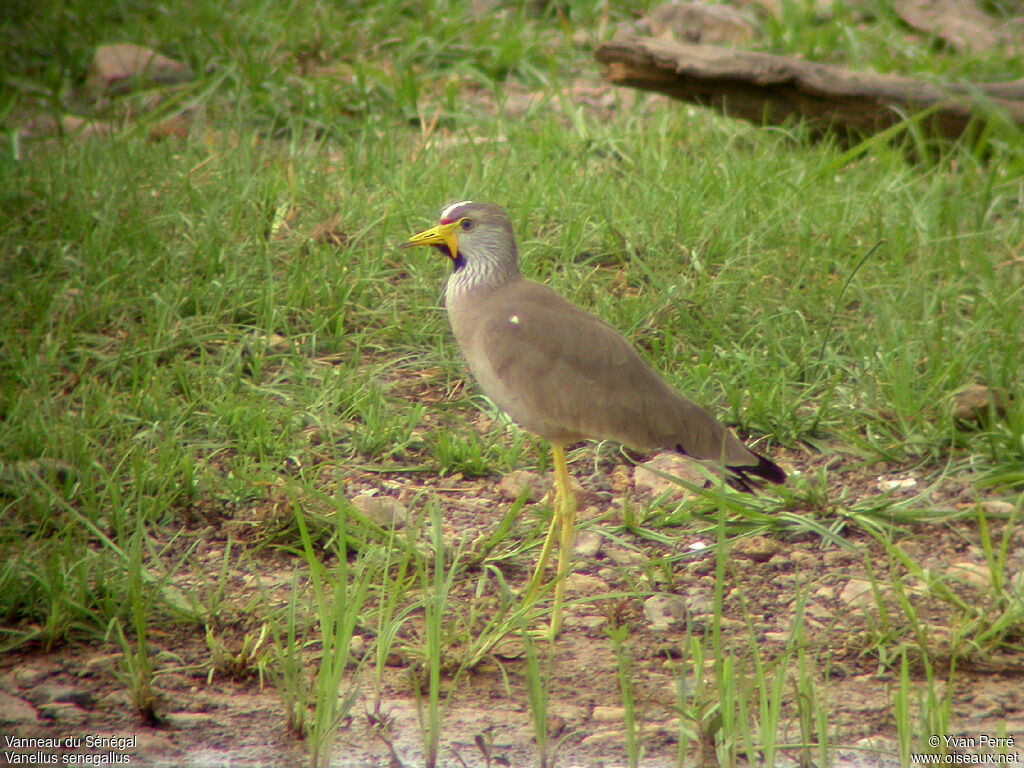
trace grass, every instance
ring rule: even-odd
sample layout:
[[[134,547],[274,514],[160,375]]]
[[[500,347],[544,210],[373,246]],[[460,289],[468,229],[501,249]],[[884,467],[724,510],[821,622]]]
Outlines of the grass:
[[[429,677],[422,740],[426,764],[440,759],[446,725],[443,705],[474,685],[469,671],[490,663],[502,638],[540,616],[515,611],[510,574],[528,570],[545,526],[543,506],[503,501],[476,536],[440,527],[466,525],[468,507],[510,469],[549,470],[543,443],[504,421],[468,380],[438,298],[447,268],[442,259],[394,250],[452,199],[500,201],[512,214],[526,275],[548,283],[624,332],[673,383],[765,449],[839,456],[839,468],[819,460],[775,496],[745,499],[711,487],[686,504],[613,497],[595,523],[612,546],[632,548],[641,565],[616,573],[635,603],[665,582],[682,589],[695,556],[678,542],[702,538],[719,554],[711,637],[694,628],[678,664],[679,765],[696,753],[723,763],[793,749],[824,765],[841,745],[823,702],[836,703],[802,639],[770,659],[743,633],[722,636],[731,578],[721,559],[735,537],[768,537],[878,553],[860,653],[899,677],[891,695],[900,755],[918,750],[921,733],[949,725],[949,707],[934,682],[962,674],[956,662],[1020,649],[1024,614],[1011,555],[1024,485],[1024,327],[1021,323],[1024,167],[1020,130],[995,117],[960,142],[931,142],[910,122],[860,142],[815,141],[798,125],[760,129],[694,108],[620,95],[607,113],[587,105],[575,76],[596,76],[587,51],[568,44],[575,32],[610,31],[628,16],[598,4],[502,4],[483,14],[446,1],[327,4],[295,0],[257,5],[119,3],[97,14],[88,3],[12,4],[0,18],[3,79],[0,91],[0,340],[0,648],[24,652],[116,643],[136,708],[157,718],[159,676],[177,663],[152,645],[154,626],[197,641],[215,668],[274,680],[294,731],[309,738],[314,762],[324,760],[353,698],[334,697],[373,677],[374,716],[386,720],[390,657],[420,658]],[[1021,55],[961,54],[908,38],[887,4],[837,5],[830,21],[816,18],[808,3],[783,3],[781,17],[761,22],[763,49],[930,78],[992,80],[1016,77]],[[96,103],[82,87],[95,45],[124,39],[150,44],[190,65],[192,80]],[[906,544],[920,529],[969,532],[991,577],[973,597]],[[646,751],[635,631],[605,645],[627,713],[623,752],[634,765]],[[572,747],[547,728],[555,682],[529,643],[524,685],[542,763]],[[372,485],[401,498],[435,538],[366,521],[347,503],[353,488]],[[232,600],[231,576],[282,557],[296,577],[286,602]],[[77,112],[126,125],[113,137],[35,137],[17,132],[27,119]],[[1005,394],[1005,412],[968,426],[954,418],[954,395],[973,382]],[[1007,518],[944,502],[939,490],[954,482],[1016,505]],[[920,494],[879,496],[868,480],[895,471],[914,473]],[[188,119],[188,137],[153,139],[152,129],[175,114]],[[369,641],[366,661],[348,656],[353,634]],[[517,107],[524,91],[542,93],[545,106]],[[498,665],[511,691],[522,665]],[[576,469],[593,460],[590,448],[570,455]],[[780,734],[792,715],[801,746]],[[956,623],[947,640],[931,631],[942,620]]]

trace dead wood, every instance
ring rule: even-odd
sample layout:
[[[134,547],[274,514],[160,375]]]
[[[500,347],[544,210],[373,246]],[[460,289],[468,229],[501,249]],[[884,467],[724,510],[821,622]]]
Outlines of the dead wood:
[[[932,83],[912,78],[855,71],[784,56],[706,45],[696,45],[655,38],[633,38],[604,43],[594,52],[598,61],[606,66],[605,76],[611,83],[659,92],[679,99],[713,107],[730,116],[757,122],[781,123],[790,118],[803,119],[822,130],[837,129],[862,134],[874,133],[921,111],[933,110],[922,125],[935,135],[954,138],[962,134],[973,117],[985,113],[985,104],[1002,109],[1012,122],[1024,127],[1024,79],[999,83]]]

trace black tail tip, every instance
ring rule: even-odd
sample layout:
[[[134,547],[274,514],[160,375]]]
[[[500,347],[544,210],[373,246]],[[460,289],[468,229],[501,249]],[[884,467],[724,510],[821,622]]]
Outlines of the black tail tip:
[[[728,466],[727,468],[737,476],[745,490],[749,490],[749,485],[747,484],[748,476],[754,476],[776,484],[783,484],[786,480],[786,473],[781,467],[765,457],[755,453],[754,455],[758,458],[758,464],[753,466],[746,465],[742,466]]]

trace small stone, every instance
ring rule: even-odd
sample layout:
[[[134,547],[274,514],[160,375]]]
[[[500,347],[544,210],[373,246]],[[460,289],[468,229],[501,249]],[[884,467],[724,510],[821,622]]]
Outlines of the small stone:
[[[76,705],[71,703],[52,702],[39,706],[39,715],[43,718],[62,725],[79,725],[87,721],[89,716],[87,712]]]
[[[633,477],[635,489],[639,492],[646,492],[655,497],[667,492],[671,500],[681,500],[687,498],[690,492],[686,487],[663,476],[662,474],[679,478],[694,486],[703,487],[707,480],[707,476],[698,463],[681,455],[672,453],[661,453],[649,461],[634,468]]]
[[[1001,702],[994,696],[988,693],[978,693],[972,698],[971,717],[975,719],[985,719],[1001,717],[1005,714],[1005,710]]]
[[[607,557],[617,566],[622,567],[630,567],[637,566],[646,559],[642,553],[622,547],[612,546],[606,552]]]
[[[99,46],[95,52],[90,73],[87,80],[87,87],[94,90],[125,92],[130,81],[146,81],[166,84],[187,81],[190,77],[188,67],[149,48],[129,43],[118,43]]]
[[[588,596],[600,594],[610,591],[607,582],[600,578],[583,573],[573,572],[566,577],[566,589],[570,592]]]
[[[821,556],[823,564],[831,568],[837,566],[849,564],[855,560],[855,556],[846,550],[837,548],[825,551]]]
[[[378,495],[374,490],[367,493],[362,493],[352,498],[351,502],[356,509],[370,521],[386,529],[394,528],[399,529],[405,526],[408,521],[408,511],[404,504],[393,497],[386,495]]]
[[[736,10],[725,5],[714,5],[703,3],[667,2],[655,8],[650,15],[651,34],[655,37],[677,40],[681,42],[728,46],[737,46],[752,40],[755,34],[753,25]]]
[[[22,699],[0,691],[0,723],[11,724],[34,724],[38,722],[37,710],[29,703]]]
[[[30,689],[40,685],[50,674],[36,666],[28,665],[16,667],[13,673],[15,683],[22,689]]]
[[[568,614],[564,617],[563,626],[567,628],[576,628],[586,630],[594,630],[608,624],[608,620],[605,616]]]
[[[538,473],[525,470],[516,470],[505,475],[501,480],[498,486],[498,494],[504,499],[514,502],[525,489],[526,491],[526,501],[533,502],[543,497],[547,490],[547,484],[542,476]]]
[[[812,596],[820,600],[831,600],[835,598],[835,590],[833,586],[824,585],[815,590]]]
[[[625,710],[623,706],[605,705],[598,705],[593,708],[591,715],[591,719],[595,722],[605,723],[616,722],[623,722],[625,717]]]
[[[772,631],[764,633],[765,640],[782,644],[785,644],[790,638],[790,632],[782,631]]]
[[[876,486],[879,491],[885,493],[894,491],[911,490],[917,486],[917,480],[911,477],[901,478],[893,478],[889,479],[881,477],[877,478]]]
[[[350,638],[349,645],[349,655],[354,659],[361,659],[365,656],[366,650],[366,642],[364,637],[360,635],[354,635]]]
[[[620,493],[628,489],[631,484],[631,474],[628,468],[622,465],[617,465],[612,471],[609,480],[613,492]]]
[[[850,607],[859,607],[871,605],[874,601],[874,595],[870,581],[855,578],[849,580],[839,595],[839,600],[844,604]]]
[[[687,600],[680,595],[670,594],[656,594],[645,600],[643,609],[645,617],[654,631],[662,631],[685,626],[688,608]]]
[[[805,607],[804,611],[806,616],[812,619],[817,619],[822,621],[826,621],[834,616],[835,610],[831,607],[818,602],[810,602]]]
[[[953,396],[953,404],[954,418],[962,422],[978,422],[983,423],[989,420],[990,406],[997,416],[1005,416],[1006,408],[1004,398],[1000,392],[984,385],[975,384],[967,387]]]
[[[713,614],[714,610],[714,604],[712,599],[706,595],[702,589],[698,587],[692,587],[687,590],[685,598],[688,610],[692,616],[700,616]]]
[[[584,738],[579,744],[580,748],[585,748],[597,750],[606,751],[616,746],[622,747],[626,741],[626,735],[624,730],[609,730],[591,734]]]
[[[781,544],[774,539],[764,536],[750,536],[738,540],[732,545],[731,556],[737,559],[745,559],[760,563],[767,562],[782,549]]]
[[[1015,508],[1014,504],[1006,501],[998,500],[990,500],[981,502],[982,511],[987,515],[996,516],[1008,516],[1014,512]]]
[[[135,755],[144,764],[148,762],[159,763],[167,763],[169,755],[177,754],[182,750],[168,738],[162,734],[144,730],[136,732],[114,733],[115,738],[137,736],[137,751]]]
[[[552,738],[557,738],[564,732],[567,725],[565,718],[557,714],[549,714],[547,722],[547,726],[548,736]]]
[[[988,587],[990,584],[991,575],[988,568],[981,564],[970,561],[962,561],[949,565],[946,569],[946,574],[968,584],[979,587]]]
[[[79,689],[72,686],[53,684],[40,684],[25,693],[25,698],[38,706],[53,703],[71,703],[81,707],[88,708],[92,706],[94,697],[91,691]]]
[[[167,723],[173,728],[182,730],[187,729],[204,729],[209,730],[216,722],[216,715],[206,712],[176,712],[166,714]]]
[[[573,555],[578,558],[583,559],[593,559],[600,551],[603,539],[599,533],[589,530],[578,532],[573,548]]]

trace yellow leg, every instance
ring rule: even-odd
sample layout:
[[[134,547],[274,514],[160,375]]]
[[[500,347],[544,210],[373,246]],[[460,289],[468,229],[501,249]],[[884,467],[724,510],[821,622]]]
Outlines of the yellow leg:
[[[559,445],[552,445],[551,450],[556,476],[556,487],[555,500],[556,506],[555,519],[559,521],[560,532],[559,555],[553,614],[551,622],[551,636],[555,637],[560,633],[562,621],[562,608],[564,599],[565,583],[571,564],[572,549],[575,529],[576,500],[570,484],[566,460],[563,448]]]
[[[535,570],[524,596],[524,603],[532,602],[541,586],[548,561],[556,540],[559,542],[559,554],[555,600],[555,611],[551,626],[553,634],[557,634],[561,625],[561,609],[564,597],[564,577],[569,570],[574,533],[576,502],[571,489],[565,455],[561,446],[553,444],[551,449],[555,472],[555,483],[552,520],[541,550]]]
[[[556,503],[549,529],[543,544],[534,573],[524,596],[524,602],[531,602],[536,596],[542,582],[544,574],[557,533],[559,518]]]

